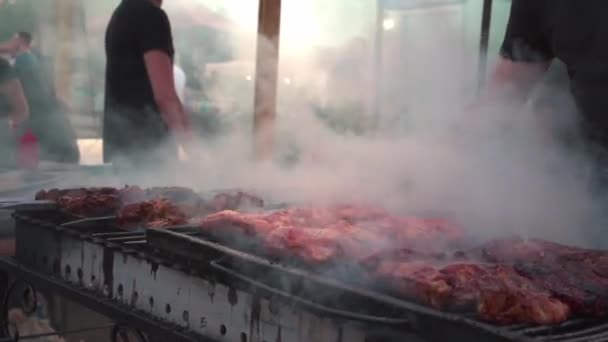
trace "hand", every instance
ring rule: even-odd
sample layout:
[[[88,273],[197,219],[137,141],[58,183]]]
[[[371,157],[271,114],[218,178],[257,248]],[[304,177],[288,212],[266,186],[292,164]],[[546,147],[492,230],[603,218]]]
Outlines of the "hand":
[[[0,53],[2,52],[7,53],[11,53],[11,54],[17,51],[19,47],[19,41],[15,38],[11,38],[10,40],[0,43]]]

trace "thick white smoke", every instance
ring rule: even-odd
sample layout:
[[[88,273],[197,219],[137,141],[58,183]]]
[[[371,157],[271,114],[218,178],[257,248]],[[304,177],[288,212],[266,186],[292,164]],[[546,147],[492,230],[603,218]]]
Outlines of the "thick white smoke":
[[[276,152],[278,161],[294,146],[300,153],[299,163],[289,167],[277,162],[256,163],[252,160],[253,140],[250,126],[236,127],[220,139],[197,141],[197,153],[182,165],[153,165],[145,178],[141,169],[133,171],[127,182],[145,185],[183,185],[202,190],[225,188],[254,188],[280,201],[301,202],[352,201],[364,200],[404,214],[434,212],[456,219],[481,239],[501,235],[519,234],[584,245],[589,245],[593,239],[591,224],[596,205],[588,190],[588,164],[584,155],[564,149],[545,129],[553,118],[573,124],[572,113],[567,112],[539,117],[534,107],[512,99],[473,107],[466,106],[470,99],[465,97],[478,85],[468,72],[477,68],[461,58],[450,58],[453,42],[444,29],[440,45],[435,38],[419,42],[426,54],[424,59],[406,61],[408,68],[393,69],[391,79],[407,79],[408,89],[402,89],[404,82],[391,82],[383,89],[385,93],[407,97],[409,102],[405,110],[399,96],[385,97],[381,107],[403,112],[404,127],[386,123],[373,137],[337,133],[315,115],[316,107],[304,96],[281,97],[285,90],[279,91],[280,103],[276,131]],[[297,85],[308,94],[326,93],[335,105],[340,99],[313,76],[326,75],[327,69],[308,60],[295,63],[300,74],[311,75]],[[357,86],[372,93],[373,85],[362,77]],[[369,65],[370,50],[361,55],[361,65]],[[549,97],[562,98],[562,92],[548,90]],[[362,70],[352,70],[353,74],[364,74]]]

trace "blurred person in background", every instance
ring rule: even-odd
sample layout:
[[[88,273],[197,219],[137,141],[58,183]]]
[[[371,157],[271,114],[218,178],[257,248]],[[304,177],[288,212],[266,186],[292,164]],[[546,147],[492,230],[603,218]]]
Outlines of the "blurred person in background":
[[[521,0],[513,0],[505,36],[500,52],[500,58],[491,77],[489,87],[489,97],[493,97],[506,95],[525,98],[545,75],[554,60],[562,61],[569,77],[570,89],[578,114],[579,130],[582,134],[581,142],[586,153],[590,155],[599,168],[608,170],[608,21],[603,17],[608,10],[608,1],[542,0],[537,1]],[[606,184],[607,178],[602,181]]]
[[[29,113],[27,102],[21,84],[12,67],[6,59],[0,57],[0,118],[7,118],[8,124],[0,126],[0,151],[3,158],[0,158],[0,164],[10,164],[12,158],[7,158],[7,156],[13,155],[17,134],[20,130],[21,124],[27,120]]]
[[[64,163],[79,163],[80,156],[75,133],[67,115],[67,108],[56,96],[53,85],[48,78],[38,58],[32,51],[32,35],[27,32],[17,32],[10,41],[0,45],[0,50],[4,49],[9,51],[14,60],[14,70],[23,87],[30,110],[30,117],[26,125],[39,140],[42,160]]]
[[[174,47],[170,22],[166,14],[161,8],[162,0],[122,0],[112,15],[106,31],[106,82],[103,143],[104,147],[104,161],[120,166],[137,166],[142,164],[163,165],[178,160],[178,144],[185,145],[191,138],[189,122],[176,89],[174,74]]]

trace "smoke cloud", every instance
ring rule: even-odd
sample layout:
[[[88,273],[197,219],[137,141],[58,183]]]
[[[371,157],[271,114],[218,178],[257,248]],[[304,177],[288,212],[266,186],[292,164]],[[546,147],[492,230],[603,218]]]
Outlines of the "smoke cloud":
[[[450,44],[436,44],[434,38],[421,43],[427,54],[414,73],[400,67],[389,76],[405,82],[384,83],[383,94],[401,94],[409,100],[406,111],[399,96],[384,96],[382,107],[403,113],[398,119],[389,121],[389,116],[381,117],[382,127],[373,134],[357,133],[337,129],[318,113],[321,101],[314,94],[327,94],[334,108],[340,108],[341,100],[325,81],[333,79],[328,64],[309,60],[301,61],[281,60],[283,73],[286,65],[295,65],[298,73],[309,77],[295,78],[290,88],[280,84],[278,117],[276,131],[276,159],[270,162],[257,163],[252,160],[253,138],[249,118],[242,125],[235,124],[219,138],[209,139],[202,137],[195,146],[198,153],[180,165],[150,165],[148,172],[138,168],[114,181],[150,185],[184,185],[201,191],[225,188],[254,189],[278,201],[293,203],[363,201],[384,207],[400,214],[436,213],[457,220],[480,239],[516,234],[590,246],[597,242],[598,205],[589,188],[591,165],[583,153],[563,146],[554,132],[556,125],[576,126],[573,112],[551,107],[549,115],[539,116],[537,106],[512,99],[474,107],[466,106],[471,100],[463,95],[472,93],[478,83],[468,72],[477,66],[458,58],[450,59]],[[353,62],[349,82],[354,82],[363,93],[373,94],[370,80],[358,66],[369,66],[372,44],[367,44],[366,51],[357,56],[348,48],[343,56],[336,50],[331,60],[338,64],[347,59]],[[374,121],[364,98],[361,104],[362,112],[353,115],[367,122]],[[547,98],[562,99],[566,93],[549,88],[544,91]],[[352,97],[345,95],[344,108],[351,108]],[[298,155],[297,162],[287,163],[292,155]],[[348,119],[349,109],[339,114]],[[450,42],[449,36],[442,36],[441,41]],[[302,96],[288,96],[299,91]]]

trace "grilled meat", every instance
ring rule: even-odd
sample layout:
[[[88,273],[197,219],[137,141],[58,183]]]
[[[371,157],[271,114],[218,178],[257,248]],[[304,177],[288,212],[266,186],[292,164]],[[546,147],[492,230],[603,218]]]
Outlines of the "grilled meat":
[[[209,215],[199,221],[198,225],[202,231],[208,234],[228,236],[233,233],[236,236],[240,236],[259,237],[264,236],[275,228],[272,224],[265,220],[263,215],[257,214],[247,214],[229,210],[225,210],[223,211]]]
[[[488,289],[481,294],[477,309],[480,319],[487,321],[502,324],[514,324],[523,323],[543,325],[550,325],[560,323],[565,321],[570,317],[571,311],[570,307],[562,301],[543,292],[531,291],[513,291],[501,289],[496,290],[492,289]]]
[[[405,223],[381,210],[342,206],[322,207],[298,207],[267,213],[254,214],[225,211],[209,216],[198,222],[204,232],[216,236],[221,232],[228,243],[233,239],[225,233],[233,232],[250,236],[262,241],[267,251],[275,255],[292,256],[313,264],[331,261],[343,258],[356,262],[363,261],[392,247],[399,244],[431,243],[440,230],[436,228],[437,223],[419,219],[414,225],[412,218]],[[426,233],[424,224],[427,224],[426,229],[431,233]],[[377,226],[373,222],[380,222]]]
[[[118,191],[113,188],[78,188],[76,189],[66,189],[62,190],[56,189],[52,189],[47,191],[43,190],[39,191],[35,196],[35,200],[44,200],[56,202],[58,206],[67,212],[73,215],[83,217],[96,217],[113,215],[119,206]]]
[[[383,261],[378,266],[374,272],[374,276],[388,287],[391,291],[399,296],[425,304],[437,309],[442,309],[445,304],[445,298],[449,295],[451,288],[434,265],[425,261],[402,262],[392,261]]]
[[[101,187],[97,188],[93,187],[94,188],[84,188],[62,189],[58,189],[42,190],[38,191],[35,195],[35,200],[55,201],[61,197],[80,197],[88,195],[118,195],[118,190],[114,188],[106,187]]]
[[[552,324],[564,321],[569,317],[570,311],[568,306],[553,296],[549,291],[537,286],[528,279],[519,275],[512,267],[504,265],[464,264],[457,264],[444,267],[441,271],[447,282],[453,289],[449,305],[456,308],[464,308],[470,305],[475,305],[477,311],[483,319],[497,323],[506,324],[521,323]]]
[[[339,231],[328,229],[310,228],[304,229],[293,227],[281,227],[270,232],[266,237],[264,243],[265,248],[271,255],[296,257],[301,260],[313,264],[321,264],[335,260],[339,256],[343,255],[343,251],[340,245],[342,239],[342,235]]]
[[[189,218],[218,211],[212,208],[228,207],[232,206],[239,207],[246,205],[263,207],[263,200],[243,192],[220,194],[213,201],[207,202],[192,190],[184,187],[159,187],[143,189],[137,186],[127,186],[121,189],[111,188],[86,188],[41,190],[36,195],[36,200],[46,200],[55,201],[59,207],[71,214],[82,217],[92,217],[118,215],[118,222],[126,227],[139,226],[150,226],[163,227],[174,225],[185,224]],[[218,198],[229,199],[221,203],[218,202]]]
[[[568,246],[536,239],[527,240],[519,238],[509,238],[492,241],[467,253],[470,257],[491,262],[512,265],[519,275],[527,278],[538,287],[548,291],[565,303],[567,303],[574,314],[599,317],[608,314],[608,253]]]
[[[594,273],[592,268],[587,265],[579,263],[569,264],[568,262],[551,264],[539,262],[530,262],[526,263],[522,262],[514,265],[518,273],[528,278],[535,284],[551,292],[558,298],[569,305],[573,313],[588,316],[602,317],[608,314],[608,279],[599,276]]]
[[[152,201],[164,199],[169,201],[180,208],[184,213],[190,217],[200,214],[205,208],[205,204],[202,198],[191,189],[179,187],[158,187],[146,189],[142,189],[136,186],[128,186],[120,190],[120,198],[122,206],[148,201]]]
[[[177,206],[166,199],[160,199],[130,204],[125,206],[118,211],[117,221],[120,226],[124,228],[146,227],[163,228],[186,224],[188,221],[188,216]]]
[[[568,305],[553,297],[551,293],[518,274],[513,268],[503,265],[471,264],[455,264],[442,267],[426,261],[402,262],[382,262],[376,271],[376,275],[390,286],[392,290],[399,295],[442,310],[457,311],[475,311],[484,320],[502,324],[522,323],[551,324],[558,323],[568,319],[570,312]]]

